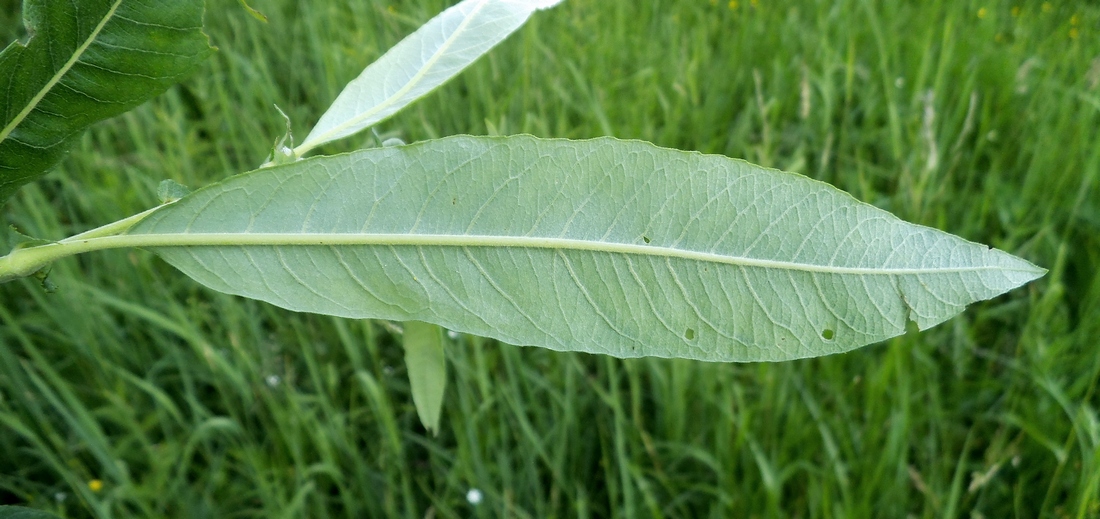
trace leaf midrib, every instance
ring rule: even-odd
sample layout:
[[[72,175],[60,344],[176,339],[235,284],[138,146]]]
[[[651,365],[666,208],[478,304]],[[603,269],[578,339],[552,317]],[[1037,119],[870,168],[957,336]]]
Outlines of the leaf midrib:
[[[353,246],[360,245],[393,246],[540,249],[581,251],[638,256],[673,258],[719,264],[831,274],[856,275],[910,275],[960,273],[985,271],[1018,272],[1039,274],[1043,270],[1036,268],[997,266],[954,267],[950,268],[863,268],[832,266],[733,256],[645,244],[634,244],[548,237],[419,234],[297,233],[186,233],[141,233],[80,240],[66,240],[54,246],[65,245],[74,253],[122,247],[239,247],[262,246]]]
[[[106,24],[110,21],[121,4],[123,0],[116,0],[84,42],[80,45],[69,59],[36,94],[12,121],[0,131],[0,142],[4,141],[17,126],[29,115],[60,80],[79,60],[87,49],[95,40]]]

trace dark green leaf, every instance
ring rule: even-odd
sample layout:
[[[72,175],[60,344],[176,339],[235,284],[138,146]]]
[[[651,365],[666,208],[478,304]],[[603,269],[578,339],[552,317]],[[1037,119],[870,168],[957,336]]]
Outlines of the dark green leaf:
[[[23,7],[24,22],[30,37],[27,43],[13,42],[0,55],[0,201],[6,200],[18,187],[35,179],[59,161],[75,137],[89,125],[129,110],[163,91],[189,74],[212,50],[202,29],[203,4],[202,0],[179,0],[168,2],[155,2],[131,0],[25,0]]]

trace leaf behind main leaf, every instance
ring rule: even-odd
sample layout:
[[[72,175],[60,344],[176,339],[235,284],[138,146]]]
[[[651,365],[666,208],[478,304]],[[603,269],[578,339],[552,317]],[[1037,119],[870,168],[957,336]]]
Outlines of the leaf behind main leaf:
[[[954,316],[972,302],[996,296],[1042,275],[1044,270],[1011,255],[926,227],[910,224],[823,183],[720,156],[663,149],[647,143],[606,138],[585,141],[543,140],[528,136],[496,138],[464,136],[314,159],[240,175],[196,192],[156,212],[130,230],[147,245],[175,243],[187,246],[151,247],[180,270],[215,290],[261,299],[289,309],[349,317],[423,321],[516,344],[630,357],[655,356],[721,361],[785,360],[845,351],[904,333],[909,319],[923,329]]]
[[[0,54],[0,204],[19,187],[38,177],[60,160],[73,138],[89,125],[129,110],[160,93],[190,73],[212,50],[202,29],[203,1],[199,0],[156,2],[129,0],[80,0],[74,1],[26,0],[23,15],[30,38],[26,44],[14,42]]]
[[[443,330],[437,325],[416,321],[409,321],[404,324],[403,344],[405,349],[405,360],[409,378],[411,394],[419,417],[423,426],[434,435],[438,434],[446,383],[446,356],[443,338]]]
[[[464,0],[433,18],[370,65],[346,86],[294,153],[299,157],[321,144],[354,134],[389,117],[405,106],[432,91],[459,73],[525,23],[534,11],[551,7],[562,0]]]

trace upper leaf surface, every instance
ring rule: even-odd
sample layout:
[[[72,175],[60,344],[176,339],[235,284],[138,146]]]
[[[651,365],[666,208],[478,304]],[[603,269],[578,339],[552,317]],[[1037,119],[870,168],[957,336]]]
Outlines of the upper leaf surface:
[[[396,45],[349,83],[321,118],[305,140],[295,151],[299,157],[317,146],[353,134],[379,122],[452,78],[521,26],[534,11],[556,5],[561,0],[465,0],[439,14]]]
[[[908,319],[923,329],[948,319],[972,302],[996,296],[1042,275],[1044,270],[1014,256],[926,227],[910,224],[821,182],[723,157],[658,148],[648,143],[605,138],[586,141],[542,140],[527,136],[493,138],[464,136],[309,160],[241,175],[196,192],[150,215],[131,230],[149,245],[191,239],[191,247],[153,247],[165,259],[205,285],[220,291],[261,299],[289,309],[350,317],[424,321],[517,344],[631,357],[642,355],[724,361],[786,360],[844,351],[904,333]]]
[[[72,139],[92,123],[120,114],[155,96],[190,73],[212,51],[202,30],[203,0],[184,0],[165,2],[134,0],[25,0],[23,8],[24,22],[31,39],[25,44],[15,41],[0,54],[0,202],[7,199],[17,188],[39,176],[59,161]]]

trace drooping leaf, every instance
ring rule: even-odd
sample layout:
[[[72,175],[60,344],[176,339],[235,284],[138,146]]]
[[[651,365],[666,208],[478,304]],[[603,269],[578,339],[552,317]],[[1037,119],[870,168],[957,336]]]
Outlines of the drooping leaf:
[[[404,333],[403,342],[405,350],[405,359],[413,401],[422,424],[433,435],[438,433],[442,407],[446,384],[446,360],[443,339],[443,329],[436,325],[417,321],[411,321],[404,324]]]
[[[534,11],[554,6],[562,0],[464,0],[433,18],[388,51],[346,86],[295,152],[298,157],[319,145],[354,134],[387,118],[405,106],[435,89],[460,72],[521,26]]]
[[[74,138],[89,125],[124,112],[160,93],[190,73],[212,51],[202,30],[203,0],[185,0],[158,2],[135,0],[25,0],[22,13],[30,41],[12,43],[0,55],[0,200],[5,201],[17,188],[41,175],[60,160]]]
[[[776,361],[841,352],[901,334],[910,320],[923,330],[956,315],[972,302],[993,297],[1041,276],[1046,271],[1012,255],[926,227],[910,224],[821,182],[724,157],[658,148],[648,143],[605,138],[586,141],[542,140],[527,136],[494,138],[464,136],[302,161],[244,174],[198,191],[150,215],[130,231],[137,246],[150,247],[183,272],[215,290],[259,299],[294,310],[349,317],[428,321],[453,330],[497,338],[507,343],[614,355],[676,357],[716,361]]]

